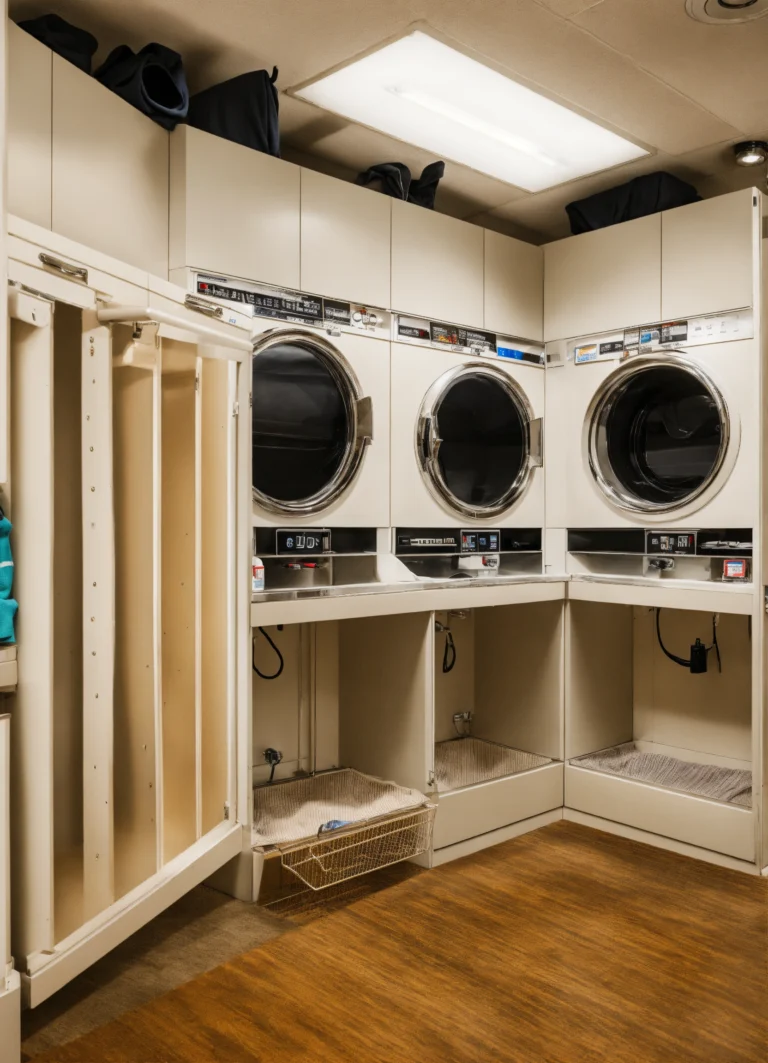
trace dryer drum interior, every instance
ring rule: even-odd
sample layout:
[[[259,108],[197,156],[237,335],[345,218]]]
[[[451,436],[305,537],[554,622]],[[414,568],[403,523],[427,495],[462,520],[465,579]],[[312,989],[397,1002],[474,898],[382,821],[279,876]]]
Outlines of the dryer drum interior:
[[[647,512],[668,510],[693,501],[711,486],[723,463],[730,438],[730,423],[725,400],[713,381],[698,365],[673,356],[629,364],[612,375],[598,394],[592,408],[589,429],[589,461],[596,480],[608,497],[624,508]]]
[[[354,372],[339,351],[323,338],[299,331],[277,330],[255,341],[252,368],[252,481],[254,501],[274,513],[305,514],[321,511],[339,497],[354,480],[363,458],[365,445],[372,440],[371,401],[363,396]]]
[[[532,458],[531,434],[532,416],[526,397],[506,373],[489,366],[472,364],[448,372],[433,385],[423,402],[417,428],[416,449],[427,484],[439,500],[461,514],[473,517],[492,517],[505,511],[524,491],[536,460]]]

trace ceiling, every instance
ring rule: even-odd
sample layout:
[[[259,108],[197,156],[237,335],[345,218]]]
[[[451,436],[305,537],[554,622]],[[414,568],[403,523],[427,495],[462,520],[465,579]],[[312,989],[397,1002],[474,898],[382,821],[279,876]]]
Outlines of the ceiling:
[[[387,0],[133,0],[129,5],[102,0],[8,0],[12,18],[30,17],[52,10],[94,33],[100,41],[97,62],[119,42],[138,48],[154,39],[182,52],[192,92],[254,68],[278,66],[283,154],[290,160],[348,179],[375,162],[401,160],[416,172],[433,158],[420,150],[327,113],[284,94],[287,89],[399,33],[419,19],[529,83],[656,150],[651,157],[535,195],[449,162],[438,193],[437,210],[540,244],[569,234],[564,204],[643,173],[664,169],[692,182],[705,197],[764,181],[764,174],[734,166],[730,145],[748,137],[768,138],[768,18],[741,25],[712,26],[692,21],[685,13],[684,0]]]

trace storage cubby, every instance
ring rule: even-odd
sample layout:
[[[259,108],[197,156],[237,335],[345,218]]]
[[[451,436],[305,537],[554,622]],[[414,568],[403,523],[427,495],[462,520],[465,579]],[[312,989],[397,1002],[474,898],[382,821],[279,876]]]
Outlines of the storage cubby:
[[[427,723],[431,692],[432,613],[413,614],[254,629],[253,653],[253,765],[254,796],[253,845],[259,854],[279,853],[280,862],[304,888],[318,889],[419,854],[429,848],[433,809],[425,795],[430,785],[431,751]],[[267,762],[281,758],[274,768]]]
[[[561,807],[563,790],[562,768],[563,746],[562,681],[563,602],[555,601],[435,613],[435,637],[434,670],[434,779],[439,802],[433,847],[438,850]]]
[[[755,842],[752,790],[753,733],[751,616],[573,601],[568,606],[566,697],[566,807],[585,814],[745,860],[754,860]],[[706,658],[706,672],[694,673],[683,663],[697,656]],[[707,649],[692,652],[697,640]]]

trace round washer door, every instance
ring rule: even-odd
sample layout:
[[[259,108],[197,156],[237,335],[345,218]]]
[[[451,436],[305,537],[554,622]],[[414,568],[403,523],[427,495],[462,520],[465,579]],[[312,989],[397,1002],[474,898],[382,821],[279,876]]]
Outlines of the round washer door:
[[[365,446],[372,440],[372,416],[370,399],[363,396],[355,374],[340,352],[322,337],[304,331],[279,329],[255,339],[252,366],[252,484],[254,501],[268,511],[279,514],[312,514],[322,511],[342,495],[355,478],[363,461]]]
[[[529,481],[533,466],[541,463],[540,454],[532,455],[532,426],[540,427],[540,422],[534,422],[529,404],[523,392],[504,371],[483,363],[467,363],[444,374],[431,387],[422,404],[416,430],[416,452],[425,482],[436,499],[461,515],[481,519],[495,517],[507,510],[523,493]],[[540,450],[540,434],[537,430],[536,450]]]
[[[648,514],[669,512],[704,498],[716,489],[715,480],[723,465],[731,436],[731,423],[725,399],[713,381],[699,365],[678,355],[642,358],[626,363],[606,380],[594,399],[587,417],[589,466],[600,488],[612,503],[623,509]]]

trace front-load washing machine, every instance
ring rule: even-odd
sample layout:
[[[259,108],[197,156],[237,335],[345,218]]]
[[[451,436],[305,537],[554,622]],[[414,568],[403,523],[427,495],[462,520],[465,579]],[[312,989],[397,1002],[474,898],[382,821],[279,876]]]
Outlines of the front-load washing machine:
[[[395,324],[396,341],[392,346],[392,516],[396,555],[411,556],[422,550],[436,554],[454,536],[458,553],[495,554],[515,551],[540,554],[544,512],[542,433],[545,375],[542,349],[493,335],[400,317]]]
[[[760,342],[754,335],[752,311],[742,311],[607,335],[587,337],[549,347],[546,408],[548,468],[547,489],[548,528],[562,531],[568,554],[593,549],[616,555],[635,552],[654,556],[666,553],[704,557],[748,553],[760,511],[759,455],[760,423]]]
[[[263,564],[265,593],[292,591],[310,593],[314,590],[376,581],[376,551],[388,548],[390,517],[390,355],[391,319],[388,311],[195,271],[187,280],[197,294],[238,307],[249,307],[253,315],[253,347],[251,409],[254,554]]]

